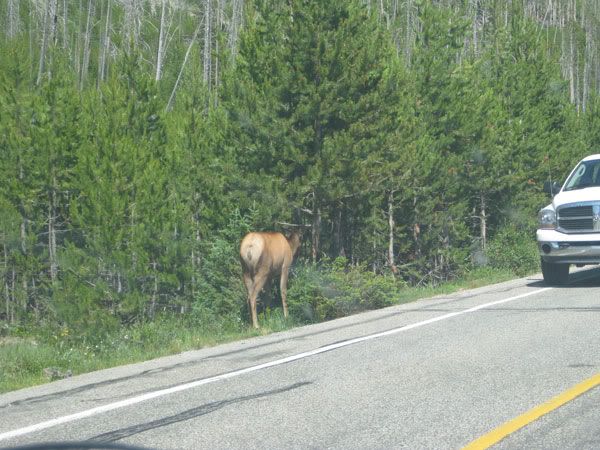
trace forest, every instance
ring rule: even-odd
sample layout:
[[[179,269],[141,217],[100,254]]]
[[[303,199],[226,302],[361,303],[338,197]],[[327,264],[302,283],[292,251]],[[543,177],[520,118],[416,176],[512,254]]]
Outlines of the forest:
[[[124,326],[155,321],[164,316],[194,318],[199,325],[223,321],[245,325],[248,319],[238,254],[239,241],[249,230],[281,230],[282,221],[307,225],[299,257],[290,280],[290,311],[301,321],[327,320],[362,306],[384,306],[403,287],[438,285],[483,267],[511,270],[517,275],[536,270],[539,262],[534,241],[537,211],[549,201],[541,186],[546,179],[561,181],[579,158],[597,151],[600,140],[600,2],[593,0],[108,0],[2,0],[0,8],[0,336],[46,329],[58,335],[97,337]]]

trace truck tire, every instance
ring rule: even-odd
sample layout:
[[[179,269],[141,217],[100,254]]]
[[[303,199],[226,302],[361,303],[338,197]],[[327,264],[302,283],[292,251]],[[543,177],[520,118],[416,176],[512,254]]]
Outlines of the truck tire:
[[[547,284],[552,285],[563,285],[567,283],[569,276],[569,264],[565,263],[550,263],[543,260],[541,262],[541,267],[544,280]]]

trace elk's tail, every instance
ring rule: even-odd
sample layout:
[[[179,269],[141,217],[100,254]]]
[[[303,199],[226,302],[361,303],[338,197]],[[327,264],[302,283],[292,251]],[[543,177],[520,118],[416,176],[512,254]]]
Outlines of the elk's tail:
[[[253,274],[255,273],[258,266],[259,261],[264,250],[265,243],[261,236],[252,233],[245,237],[241,244],[240,255],[242,263],[249,272]]]

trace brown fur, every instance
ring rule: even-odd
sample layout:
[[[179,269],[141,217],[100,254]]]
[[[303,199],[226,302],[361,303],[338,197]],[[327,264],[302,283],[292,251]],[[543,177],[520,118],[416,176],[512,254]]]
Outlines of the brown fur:
[[[280,287],[284,316],[288,317],[287,298],[287,287],[288,273],[294,256],[300,245],[300,233],[293,231],[287,239],[281,232],[251,232],[246,235],[241,242],[240,249],[240,255],[244,280],[248,293],[248,303],[254,328],[258,328],[258,323],[256,309],[256,301],[259,294],[270,277],[276,274],[280,274]]]

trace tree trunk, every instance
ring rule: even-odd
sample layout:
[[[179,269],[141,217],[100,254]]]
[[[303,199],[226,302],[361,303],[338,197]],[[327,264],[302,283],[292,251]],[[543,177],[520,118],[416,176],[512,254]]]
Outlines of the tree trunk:
[[[42,41],[41,45],[39,62],[38,67],[38,72],[36,81],[36,85],[40,85],[45,69],[45,64],[48,42],[49,34],[50,10],[50,1],[47,1],[44,15],[43,26]]]
[[[316,200],[314,209],[313,207],[313,213],[312,234],[311,245],[312,243],[311,254],[313,263],[317,262],[320,250],[320,243],[321,221],[321,212],[320,207],[316,206]]]
[[[157,263],[153,261],[152,265],[154,276],[154,282],[152,295],[151,299],[150,316],[151,319],[154,319],[155,317],[156,308],[158,292],[158,284]]]
[[[91,35],[93,26],[92,21],[94,13],[94,0],[89,0],[88,4],[88,8],[86,24],[86,29],[84,38],[83,59],[81,67],[80,78],[80,89],[83,89],[87,75],[89,65],[90,55],[90,51]]]
[[[394,215],[394,192],[393,190],[389,192],[388,201],[388,221],[389,231],[388,254],[388,262],[391,270],[394,275],[398,274],[398,269],[395,263],[394,246],[394,230],[395,226]]]
[[[37,291],[37,287],[36,278],[32,276],[31,281],[31,289],[32,309],[33,309],[36,322],[39,322],[41,310],[40,312],[40,302],[39,304],[40,299],[38,293],[35,291]]]
[[[192,221],[194,229],[195,242],[192,244],[191,257],[192,270],[191,283],[191,287],[192,299],[196,299],[197,279],[196,277],[198,269],[200,266],[200,257],[196,255],[196,249],[200,244],[201,239],[200,228],[200,216],[199,212],[194,212],[192,215]],[[181,310],[182,315],[185,311],[185,306],[187,305],[182,305]]]
[[[4,283],[4,287],[5,307],[6,319],[10,324],[10,308],[11,304],[10,299],[10,293],[8,283],[8,255],[6,241],[6,236],[3,232],[2,238],[3,246],[3,274],[2,279]]]
[[[34,56],[33,58],[34,52],[34,9],[30,7],[29,16],[29,30],[28,34],[29,40],[28,45],[29,43],[29,55],[32,55],[29,59],[30,63],[30,74],[33,78],[35,67]]]
[[[104,33],[102,41],[102,46],[98,70],[98,74],[97,87],[99,88],[100,84],[105,78],[107,74],[107,63],[108,55],[110,47],[110,32],[111,12],[111,8],[112,0],[107,0],[107,7],[105,27]]]
[[[57,281],[58,267],[56,249],[56,230],[55,226],[56,214],[56,180],[53,180],[53,184],[49,193],[48,206],[48,252],[50,268],[50,278],[53,285]]]
[[[20,230],[20,243],[23,260],[27,260],[28,251],[27,240],[27,217],[24,203],[22,199],[19,203],[19,212],[21,217]],[[22,277],[23,297],[22,305],[23,310],[26,310],[27,304],[27,275],[25,269],[23,269]],[[19,159],[19,181],[23,184],[24,176],[24,170],[22,162]],[[15,282],[16,274],[13,267],[13,278],[12,282],[13,288],[13,296],[15,296]]]
[[[480,226],[481,246],[482,250],[485,250],[487,246],[487,221],[486,200],[485,196],[482,191],[480,194]]]
[[[219,39],[217,35],[215,39],[214,64],[214,86],[217,90],[220,82],[219,75],[219,55],[220,51],[219,44]],[[223,0],[218,0],[217,7],[216,16],[217,34],[221,30],[223,17]],[[214,97],[215,107],[218,103],[218,97],[216,94]]]
[[[50,33],[50,37],[52,45],[56,46],[58,38],[57,30],[58,14],[57,10],[58,10],[57,0],[48,0],[49,6],[49,17]]]
[[[570,100],[574,105],[576,102],[575,69],[576,59],[575,54],[574,39],[574,24],[570,22],[569,27],[569,84]]]
[[[63,7],[62,28],[62,45],[63,49],[67,49],[68,45],[68,29],[67,25],[68,19],[68,2],[67,0],[63,0]]]
[[[340,204],[336,209],[334,222],[333,225],[333,243],[332,254],[336,256],[344,256],[344,251],[342,247],[341,231],[342,225],[341,227],[342,217],[342,205]]]
[[[386,29],[390,30],[390,17],[384,7],[384,1],[380,0],[379,8],[379,12],[381,19],[385,19],[385,21]]]
[[[412,11],[413,5],[412,7],[413,0],[406,0],[406,25],[405,34],[404,51],[406,63],[410,66],[411,57],[412,53]]]
[[[162,0],[161,16],[158,47],[156,69],[155,76],[155,80],[159,82],[162,77],[162,68],[164,59],[166,34],[165,30],[166,26],[166,0]]]
[[[479,0],[473,0],[473,30],[472,34],[473,44],[473,52],[476,58],[479,54],[479,42],[478,44],[479,37],[478,33],[480,24],[479,23],[479,17],[480,7]]]
[[[15,311],[17,306],[16,301],[17,303],[16,294],[16,272],[14,266],[13,266],[11,279],[12,305],[11,318],[12,318],[11,322],[15,323]]]
[[[591,24],[585,27],[585,41],[584,64],[583,82],[582,103],[582,112],[586,112],[589,95],[590,91],[591,67],[591,63],[594,55],[592,45],[593,47],[593,42],[592,29]]]
[[[23,216],[20,228],[21,247],[25,261],[27,258],[27,250],[26,235],[27,219]],[[21,273],[22,280],[21,280],[23,292],[22,302],[21,306],[24,312],[27,308],[27,294],[28,288],[27,275],[24,268],[22,275]],[[14,277],[15,275],[13,271],[13,289],[14,287]]]
[[[413,199],[413,210],[415,210],[415,220],[413,224],[413,240],[415,248],[415,256],[417,259],[421,257],[420,234],[421,230],[420,229],[420,225],[418,222],[418,217],[416,214],[417,197],[415,196]]]
[[[21,25],[19,11],[19,4],[20,0],[8,0],[7,11],[7,20],[6,35],[10,40],[19,34]]]
[[[232,60],[233,59],[234,61],[237,53],[239,31],[241,27],[241,24],[243,12],[243,0],[233,0],[232,9],[232,14],[230,24],[228,40],[228,45]]]
[[[198,27],[197,27],[193,36],[189,44],[181,67],[176,81],[169,99],[166,109],[167,112],[171,110],[172,108],[176,93],[179,85],[186,65],[190,55],[191,51],[193,45],[196,40],[201,28],[201,23],[199,23]]]
[[[203,67],[203,79],[204,83],[210,91],[211,69],[211,49],[212,45],[211,30],[211,0],[205,0],[204,28]]]
[[[141,19],[143,12],[141,5],[140,7],[141,0],[127,0],[123,2],[125,12],[124,23],[126,46],[125,46],[127,53],[129,53],[138,47],[139,43],[140,29],[142,20]]]
[[[74,62],[75,72],[79,78],[81,70],[81,34],[83,11],[83,0],[79,0],[79,6],[77,24],[77,29],[74,55]]]

